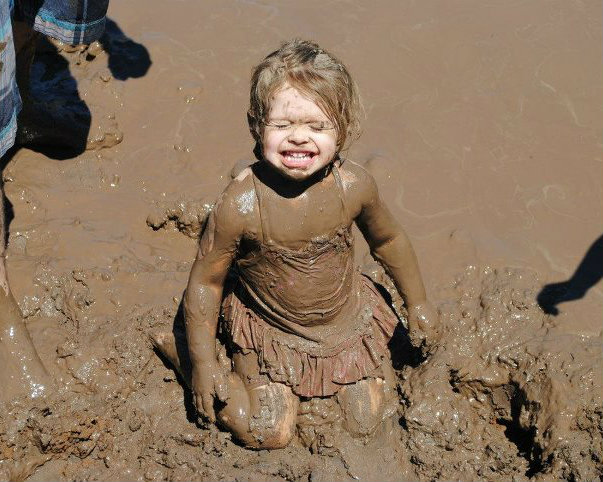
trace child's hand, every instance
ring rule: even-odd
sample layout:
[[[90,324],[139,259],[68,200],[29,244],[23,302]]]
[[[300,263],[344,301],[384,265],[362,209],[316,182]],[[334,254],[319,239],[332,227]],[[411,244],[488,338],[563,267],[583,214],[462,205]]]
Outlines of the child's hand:
[[[408,306],[408,325],[410,338],[413,345],[418,346],[426,345],[429,351],[433,350],[440,340],[441,335],[440,328],[439,316],[436,310],[429,301],[425,301],[423,304]]]
[[[229,399],[227,378],[216,360],[216,362],[206,362],[193,367],[191,381],[192,388],[195,406],[198,413],[212,423],[216,421],[216,415],[214,409],[214,400],[216,396],[222,403]]]

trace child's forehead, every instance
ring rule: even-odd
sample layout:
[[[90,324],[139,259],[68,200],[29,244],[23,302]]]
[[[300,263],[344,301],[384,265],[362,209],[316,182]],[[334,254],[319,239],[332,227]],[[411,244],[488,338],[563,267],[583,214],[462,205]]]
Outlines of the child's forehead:
[[[270,96],[269,109],[269,116],[281,115],[322,118],[326,116],[318,104],[312,99],[300,92],[296,88],[286,85]]]

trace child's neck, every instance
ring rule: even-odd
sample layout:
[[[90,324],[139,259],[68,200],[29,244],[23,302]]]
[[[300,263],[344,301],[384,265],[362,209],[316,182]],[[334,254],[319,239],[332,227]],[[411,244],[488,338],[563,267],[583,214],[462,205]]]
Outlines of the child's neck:
[[[275,169],[266,161],[262,161],[254,171],[257,178],[267,186],[269,187],[279,195],[286,198],[294,198],[299,196],[312,186],[326,178],[332,170],[333,162],[332,162],[306,179],[298,181],[287,178],[280,173]]]

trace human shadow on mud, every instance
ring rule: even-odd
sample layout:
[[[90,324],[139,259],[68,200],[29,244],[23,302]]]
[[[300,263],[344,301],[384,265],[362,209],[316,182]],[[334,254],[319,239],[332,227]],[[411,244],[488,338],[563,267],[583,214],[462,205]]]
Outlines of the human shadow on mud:
[[[32,67],[30,85],[34,106],[24,105],[23,112],[30,111],[35,121],[31,130],[20,128],[16,141],[21,145],[26,146],[55,160],[63,160],[75,157],[85,151],[90,131],[92,117],[89,107],[80,95],[77,81],[70,71],[70,62],[59,53],[59,48],[42,35],[38,42],[35,59]],[[105,32],[99,41],[108,56],[108,67],[113,77],[121,81],[144,76],[148,71],[152,62],[147,48],[127,36],[114,21],[107,18]],[[82,47],[81,51],[76,48],[71,54],[76,65],[93,60],[93,56]]]
[[[0,216],[3,216],[2,222],[3,220],[5,226],[9,226],[12,221],[14,217],[14,210],[12,204],[6,196],[4,191],[3,180],[1,183],[2,188],[0,191],[0,196],[2,196],[3,206],[4,208],[2,212],[0,212]],[[2,234],[4,237],[4,246],[8,246],[9,236],[9,230],[5,228]],[[2,165],[2,170],[4,167]]]
[[[537,296],[537,301],[543,311],[548,314],[555,316],[559,314],[559,310],[556,305],[562,302],[572,301],[580,299],[586,294],[589,289],[600,281],[603,276],[603,234],[592,244],[571,278],[565,281],[545,285]]]
[[[144,76],[148,71],[152,63],[149,52],[144,45],[136,42],[127,36],[112,19],[106,18],[105,31],[100,40],[100,42],[107,53],[109,57],[108,62],[108,66],[114,78],[123,81],[133,78],[139,78]]]

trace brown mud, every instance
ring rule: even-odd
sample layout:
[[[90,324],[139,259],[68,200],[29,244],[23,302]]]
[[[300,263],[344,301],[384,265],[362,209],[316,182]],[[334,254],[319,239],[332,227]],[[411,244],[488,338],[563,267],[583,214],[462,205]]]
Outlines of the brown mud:
[[[16,480],[501,480],[600,480],[603,473],[602,294],[600,283],[581,291],[579,299],[558,304],[559,315],[546,315],[536,301],[545,285],[577,278],[576,270],[592,243],[603,233],[602,56],[602,15],[597,2],[439,2],[366,4],[342,2],[157,2],[112,3],[109,14],[114,23],[109,53],[95,46],[89,55],[63,48],[61,54],[91,115],[91,130],[99,141],[77,157],[58,160],[22,148],[4,169],[5,189],[15,215],[10,224],[7,267],[13,293],[23,311],[35,344],[57,387],[47,398],[6,400],[0,416],[0,478]],[[178,313],[204,215],[226,183],[251,157],[252,141],[245,122],[250,68],[281,41],[295,35],[314,39],[345,61],[359,85],[367,114],[363,134],[347,155],[372,171],[384,198],[413,240],[430,295],[445,325],[444,343],[424,362],[400,333],[402,354],[396,361],[400,422],[367,444],[340,436],[312,451],[297,445],[274,451],[250,451],[237,446],[226,432],[197,426],[191,397],[182,380],[154,352],[148,335],[171,328]],[[124,66],[111,70],[117,51],[134,62],[142,45],[153,63],[145,76],[124,76]],[[41,86],[68,81],[38,59],[31,74]],[[362,247],[356,255],[365,272],[387,284]],[[325,401],[303,408],[312,420],[334,413]],[[123,142],[113,146],[118,131],[124,133]]]

